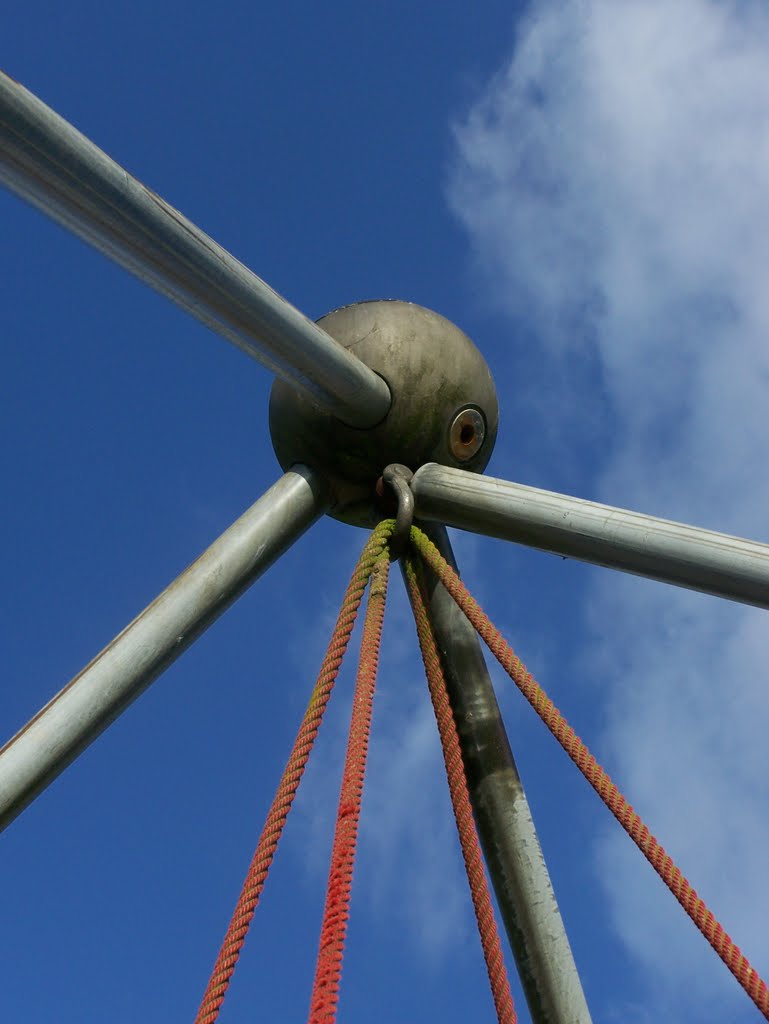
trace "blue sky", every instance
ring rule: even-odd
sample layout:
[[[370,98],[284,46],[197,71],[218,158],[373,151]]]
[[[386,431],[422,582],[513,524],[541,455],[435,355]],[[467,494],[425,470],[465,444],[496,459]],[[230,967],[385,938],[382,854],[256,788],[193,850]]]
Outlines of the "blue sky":
[[[3,19],[3,67],[311,316],[362,298],[394,297],[420,302],[459,324],[481,348],[497,381],[502,419],[491,474],[768,540],[769,311],[762,279],[769,249],[769,17],[758,2],[599,0],[470,5],[361,4],[236,6],[73,3],[63,8],[28,1]],[[324,519],[2,835],[0,957],[5,1020],[31,1024],[192,1020],[364,533]],[[268,372],[10,195],[1,194],[4,372],[0,380],[6,586],[2,633],[7,682],[0,690],[0,726],[9,737],[279,475],[267,432]],[[767,639],[762,613],[482,539],[454,538],[467,582],[756,966],[766,973]],[[339,1021],[493,1019],[411,623],[393,575]],[[495,673],[501,702],[595,1021],[754,1021],[756,1012],[511,687]],[[351,682],[348,671],[336,697],[220,1020],[303,1020],[309,999]]]

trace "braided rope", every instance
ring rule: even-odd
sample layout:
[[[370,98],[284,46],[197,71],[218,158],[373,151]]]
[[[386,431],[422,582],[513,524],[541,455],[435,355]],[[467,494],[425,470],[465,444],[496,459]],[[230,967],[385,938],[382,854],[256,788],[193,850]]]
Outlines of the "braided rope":
[[[373,708],[373,703],[385,607],[390,559],[386,550],[378,559],[371,576],[371,583],[362,637],[360,658],[330,866],[326,898],[309,1018],[310,1024],[333,1024],[336,1017],[347,927],[358,830]]]
[[[426,535],[416,527],[411,528],[411,544],[436,575],[475,628],[492,653],[512,679],[547,727],[668,887],[688,915],[766,1019],[769,1020],[769,989],[678,868],[613,782],[541,687],[534,679]]]
[[[386,520],[376,528],[365,545],[347,588],[327,651],[318,676],[302,723],[292,749],[249,868],[242,889],[200,1006],[195,1024],[212,1024],[216,1020],[243,945],[298,786],[303,774],[353,629],[359,607],[369,579],[382,554],[387,551],[389,538],[394,526],[394,520]]]
[[[405,574],[431,697],[440,736],[451,799],[482,947],[499,1024],[516,1024],[517,1020],[481,855],[477,832],[472,812],[457,730],[449,700],[445,679],[434,635],[428,615],[421,571],[412,556],[405,559]]]

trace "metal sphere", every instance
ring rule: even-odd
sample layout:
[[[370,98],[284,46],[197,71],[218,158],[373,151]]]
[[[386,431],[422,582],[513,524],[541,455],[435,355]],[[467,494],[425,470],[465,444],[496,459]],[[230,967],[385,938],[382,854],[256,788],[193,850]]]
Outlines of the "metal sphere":
[[[375,486],[386,465],[399,462],[414,471],[429,461],[481,473],[491,456],[497,433],[498,407],[495,388],[487,364],[476,347],[462,331],[437,313],[409,302],[387,300],[358,303],[332,311],[317,322],[324,330],[388,382],[393,402],[384,420],[368,430],[352,428],[316,407],[308,398],[284,382],[276,379],[271,392],[269,416],[273,447],[284,471],[298,461],[318,470],[330,482],[333,496],[332,517],[369,528],[387,513]]]

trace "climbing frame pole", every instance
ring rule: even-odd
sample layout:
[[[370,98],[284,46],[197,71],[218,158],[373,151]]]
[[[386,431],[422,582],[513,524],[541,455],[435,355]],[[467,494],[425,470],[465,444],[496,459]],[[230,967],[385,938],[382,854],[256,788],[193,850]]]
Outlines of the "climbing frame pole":
[[[319,476],[305,467],[297,466],[285,474],[251,507],[0,750],[0,829],[4,828],[72,762],[113,721],[254,581],[325,512],[328,500]]]
[[[311,397],[312,401],[352,426],[364,428],[381,421],[390,407],[390,393],[384,381],[180,213],[136,179],[68,123],[17,82],[0,72],[0,181],[210,327]]]
[[[418,518],[494,537],[752,605],[769,609],[769,545],[511,482],[478,475],[434,463],[421,466],[411,481]]]
[[[429,570],[424,569],[430,617],[439,652],[460,742],[471,802],[491,880],[534,1024],[590,1024],[591,1018],[532,818],[476,632],[447,591]],[[456,569],[456,563],[446,529],[434,523],[426,531],[445,559]]]

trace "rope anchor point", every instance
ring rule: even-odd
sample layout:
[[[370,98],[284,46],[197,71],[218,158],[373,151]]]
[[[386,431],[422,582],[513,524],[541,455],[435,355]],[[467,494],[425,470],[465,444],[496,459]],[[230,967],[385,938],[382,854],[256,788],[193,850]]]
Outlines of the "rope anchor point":
[[[410,483],[414,473],[403,464],[392,463],[385,468],[377,484],[377,493],[383,498],[388,488],[394,495],[397,501],[397,509],[395,525],[390,541],[391,556],[393,560],[399,558],[405,552],[409,539],[414,516],[414,498]]]

